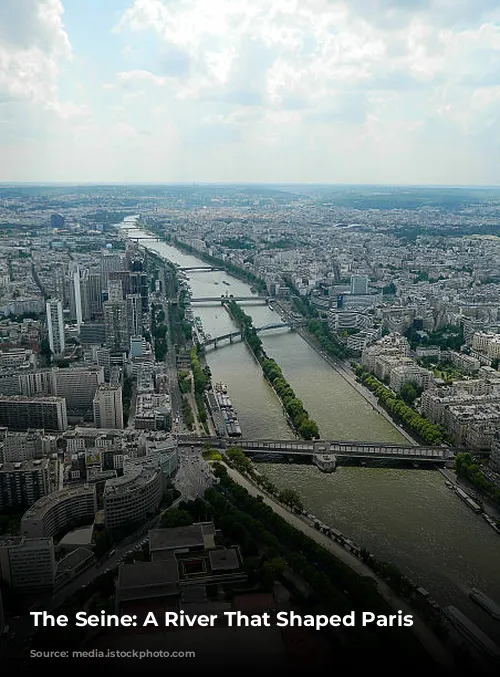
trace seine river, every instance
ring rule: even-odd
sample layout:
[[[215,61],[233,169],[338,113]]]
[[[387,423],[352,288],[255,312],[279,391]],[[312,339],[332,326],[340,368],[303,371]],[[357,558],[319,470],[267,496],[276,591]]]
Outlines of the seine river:
[[[468,590],[475,586],[500,603],[500,538],[481,517],[473,513],[444,483],[444,478],[435,470],[341,467],[333,474],[323,474],[315,466],[261,463],[258,468],[280,487],[293,487],[299,492],[306,508],[381,559],[393,562],[405,573],[428,590],[440,604],[454,604],[484,629],[492,639],[500,643],[500,622],[495,621],[468,599]],[[266,353],[277,360],[285,376],[312,417],[317,420],[322,438],[387,442],[405,442],[400,433],[310,347],[298,334],[284,328],[273,332],[261,333]],[[207,358],[214,380],[226,382],[241,424],[243,435],[250,438],[293,438],[284,416],[281,405],[263,378],[260,368],[246,346],[238,342],[207,351]],[[190,272],[189,277],[193,298],[228,294],[251,296],[250,286],[222,272]],[[193,304],[194,311],[202,320],[205,331],[215,337],[235,328],[224,307]],[[202,261],[164,243],[149,241],[142,244],[183,267],[203,265]],[[281,321],[279,315],[266,306],[246,304],[244,309],[252,316],[255,326]],[[131,235],[140,237],[147,234],[135,230]]]

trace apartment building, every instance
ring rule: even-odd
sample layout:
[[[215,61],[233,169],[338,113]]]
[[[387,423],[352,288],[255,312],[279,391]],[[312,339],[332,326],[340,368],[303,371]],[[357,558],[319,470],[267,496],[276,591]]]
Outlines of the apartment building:
[[[50,537],[69,531],[79,525],[93,523],[97,510],[96,485],[83,485],[81,486],[62,489],[40,499],[26,511],[21,520],[21,533],[30,538]]]

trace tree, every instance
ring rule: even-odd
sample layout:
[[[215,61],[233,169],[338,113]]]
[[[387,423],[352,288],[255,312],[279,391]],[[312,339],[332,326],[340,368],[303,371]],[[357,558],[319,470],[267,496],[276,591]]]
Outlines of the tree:
[[[279,494],[279,500],[293,509],[297,511],[302,512],[303,508],[303,504],[300,496],[297,491],[291,488],[284,488]]]
[[[405,383],[401,389],[400,393],[402,398],[405,402],[411,406],[418,397],[419,393],[416,387],[411,383]]]
[[[192,524],[193,520],[191,514],[187,510],[173,509],[168,509],[162,516],[160,522],[160,528],[168,528],[184,526],[188,526]]]
[[[260,571],[261,575],[261,581],[264,588],[269,588],[283,575],[285,568],[285,564],[284,560],[278,557],[274,557],[274,558],[263,563]]]

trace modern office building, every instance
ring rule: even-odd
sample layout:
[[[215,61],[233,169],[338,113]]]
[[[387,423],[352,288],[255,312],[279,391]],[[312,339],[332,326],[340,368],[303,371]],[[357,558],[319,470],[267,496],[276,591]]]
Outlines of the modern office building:
[[[50,591],[54,586],[56,571],[56,565],[53,538],[39,538],[33,539],[22,537],[10,537],[0,540],[0,577],[14,590],[19,593]]]
[[[48,458],[12,463],[0,463],[0,510],[28,508],[51,491],[50,462]]]
[[[107,301],[103,304],[105,333],[105,343],[107,347],[116,352],[125,351],[128,349],[129,339],[128,324],[127,305],[127,301]]]
[[[31,429],[43,429],[47,431],[63,431],[68,428],[66,402],[65,398],[49,396],[45,397],[7,396],[0,395],[0,425],[15,431],[19,431]]]
[[[350,291],[352,295],[366,295],[368,292],[368,283],[369,279],[367,275],[351,275]]]
[[[146,464],[138,464],[119,478],[111,479],[106,482],[103,497],[106,528],[113,529],[129,524],[143,522],[157,511],[162,499],[163,493],[164,481],[161,468]]]
[[[74,317],[76,320],[78,330],[79,332],[83,319],[82,298],[81,287],[80,270],[78,265],[74,265],[71,270],[72,288],[72,304],[74,308]]]
[[[104,368],[100,366],[96,366],[92,365],[87,367],[77,367],[71,368],[53,369],[51,373],[51,388],[50,393],[55,396],[64,397],[66,401],[66,406],[68,411],[85,412],[83,411],[92,410],[94,396],[99,386],[104,384]]]
[[[50,224],[51,222],[51,227],[55,229],[63,228],[65,224],[65,221],[64,216],[58,213],[54,213],[51,215]]]
[[[61,301],[57,299],[51,299],[46,302],[46,317],[49,345],[50,349],[54,355],[63,355],[65,348],[65,337],[64,330],[63,309]]]
[[[94,423],[97,428],[123,429],[123,415],[122,386],[101,385],[97,390],[94,397],[93,403]]]
[[[23,516],[21,522],[21,533],[30,538],[36,538],[54,536],[70,531],[78,526],[89,524],[93,522],[97,511],[96,485],[83,485],[77,487],[65,488],[42,498],[32,505]]]
[[[89,322],[85,322],[80,329],[80,342],[84,345],[93,345],[100,346],[104,344],[106,340],[106,335],[105,324],[96,322],[95,323]]]
[[[142,330],[142,302],[140,294],[128,294],[126,298],[127,308],[128,330],[129,336],[137,336],[141,334]]]
[[[82,307],[82,314],[85,322],[90,321],[102,312],[103,294],[102,281],[101,272],[93,270],[84,270],[81,279]]]
[[[113,302],[119,302],[124,300],[123,283],[121,279],[108,279],[108,301]]]

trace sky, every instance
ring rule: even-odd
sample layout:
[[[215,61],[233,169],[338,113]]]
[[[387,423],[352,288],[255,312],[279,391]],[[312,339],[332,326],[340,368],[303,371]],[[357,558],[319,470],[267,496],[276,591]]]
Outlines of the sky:
[[[0,0],[0,182],[209,182],[500,185],[500,0],[152,0]]]

